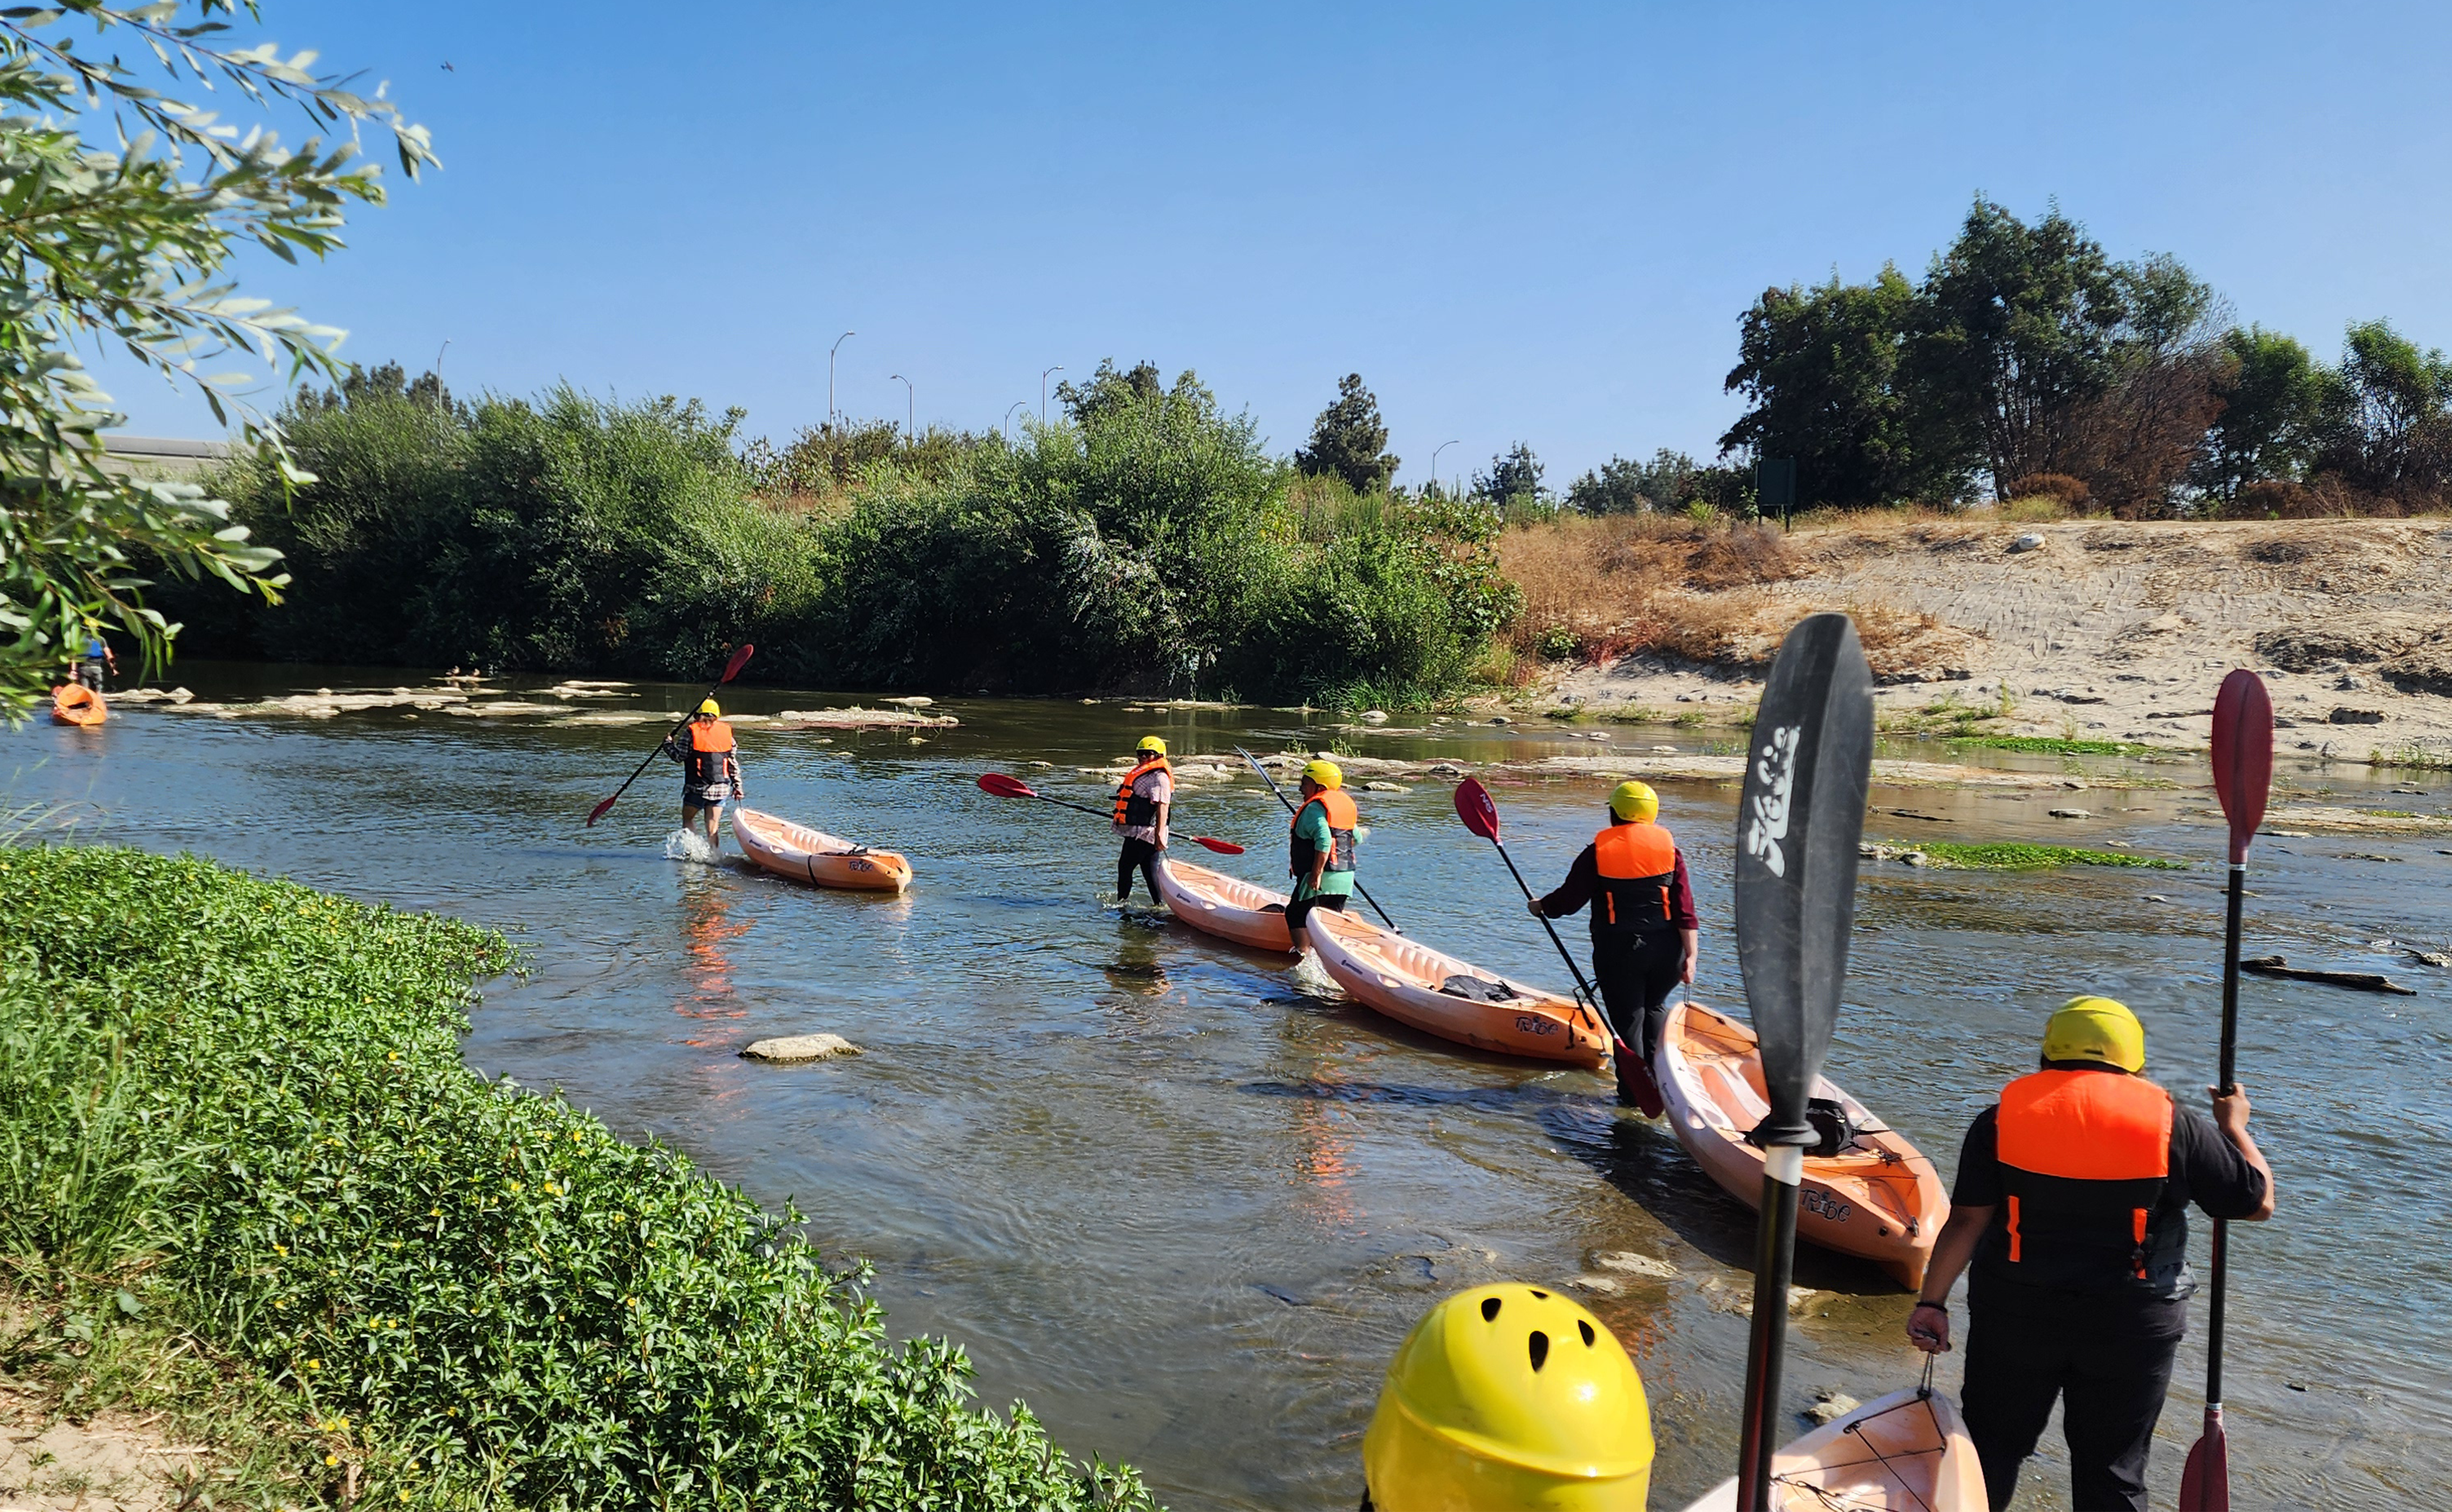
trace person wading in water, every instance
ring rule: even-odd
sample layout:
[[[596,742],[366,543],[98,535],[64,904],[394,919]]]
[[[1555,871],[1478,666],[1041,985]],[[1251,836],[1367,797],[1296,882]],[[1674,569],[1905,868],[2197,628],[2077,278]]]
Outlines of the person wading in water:
[[[2145,1079],[2145,1031],[2129,1008],[2106,997],[2076,997],[2051,1016],[2043,1038],[2041,1070],[2008,1084],[1996,1105],[1976,1115],[1963,1145],[1950,1209],[1906,1330],[1911,1343],[1931,1355],[1950,1348],[1949,1290],[1972,1259],[1963,1409],[1994,1512],[2010,1505],[2019,1473],[2060,1398],[2070,1462],[2071,1505],[2084,1512],[2146,1508],[2145,1470],[2195,1284],[2186,1263],[2188,1204],[2223,1220],[2264,1221],[2274,1213],[2273,1174],[2249,1133],[2245,1089],[2213,1094],[2211,1122]]]
[[[683,766],[682,826],[685,831],[702,815],[704,833],[711,846],[721,846],[720,830],[723,805],[728,799],[745,799],[745,787],[741,779],[733,730],[722,718],[720,705],[711,697],[701,704],[682,731],[665,739],[663,752]]]
[[[1355,888],[1356,807],[1343,788],[1342,769],[1324,757],[1309,762],[1302,770],[1299,788],[1303,800],[1290,826],[1289,875],[1295,882],[1285,918],[1293,946],[1297,952],[1308,949],[1304,920],[1315,907],[1344,912]]]
[[[1559,919],[1590,905],[1593,976],[1616,1033],[1649,1065],[1655,1055],[1670,995],[1676,985],[1693,983],[1700,930],[1685,860],[1669,830],[1657,823],[1658,797],[1650,786],[1630,780],[1619,785],[1609,798],[1610,823],[1576,857],[1563,885],[1528,905],[1536,916]],[[1619,1080],[1621,1102],[1635,1102],[1634,1090],[1622,1073]]]
[[[1113,812],[1114,828],[1122,841],[1117,866],[1117,902],[1129,898],[1135,870],[1139,871],[1154,903],[1159,901],[1156,866],[1168,846],[1173,783],[1166,744],[1161,737],[1147,735],[1138,741],[1132,767],[1116,790]]]

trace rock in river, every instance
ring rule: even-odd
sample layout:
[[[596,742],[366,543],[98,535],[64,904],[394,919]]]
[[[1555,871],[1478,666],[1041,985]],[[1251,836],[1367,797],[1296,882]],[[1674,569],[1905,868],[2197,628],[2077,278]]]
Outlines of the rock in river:
[[[863,1053],[860,1048],[840,1036],[830,1033],[814,1034],[763,1040],[752,1044],[740,1053],[742,1057],[776,1064],[792,1064]]]

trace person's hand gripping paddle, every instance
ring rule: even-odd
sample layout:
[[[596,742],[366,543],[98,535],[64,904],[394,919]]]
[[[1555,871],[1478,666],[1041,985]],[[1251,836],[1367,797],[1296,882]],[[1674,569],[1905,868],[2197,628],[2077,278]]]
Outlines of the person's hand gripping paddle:
[[[664,741],[668,741],[686,725],[692,714],[686,711],[658,745],[616,791],[594,806],[584,823],[590,827],[608,810],[647,767],[661,751]],[[754,645],[744,644],[733,652],[717,683],[711,686],[699,702],[713,698],[720,689],[734,680],[754,653]],[[695,703],[690,706],[694,713]]]
[[[1818,1141],[1806,1113],[1829,1044],[1845,977],[1872,747],[1873,713],[1869,670],[1851,619],[1829,612],[1808,616],[1789,632],[1775,659],[1757,714],[1737,819],[1735,925],[1739,960],[1759,1049],[1769,1114],[1748,1138],[1766,1152],[1738,1474],[1737,1512],[1768,1512],[1782,1370],[1804,1147]]]
[[[2220,689],[2213,716],[2211,756],[2216,792],[2228,824],[2228,877],[2219,1071],[2221,1091],[2234,1092],[2243,905],[2246,852],[2268,803],[2273,756],[2272,711],[2267,690],[2256,673],[2240,668],[2229,673]],[[2208,1360],[2204,1428],[2185,1462],[2179,1501],[2180,1512],[2228,1512],[2227,1442],[2223,1411],[2223,1359],[2228,1224],[2218,1218],[2212,1224],[2207,1342]]]
[[[1599,999],[1549,919],[1544,915],[1541,922],[1577,985],[1579,1000],[1594,1022],[1594,1027],[1612,1040],[1619,1078],[1635,1093],[1639,1108],[1649,1117],[1660,1116],[1665,1107],[1647,1063],[1618,1036],[1600,1011]],[[1534,897],[1501,840],[1499,816],[1493,798],[1477,779],[1467,778],[1454,792],[1454,808],[1465,828],[1493,844],[1529,903]]]
[[[979,777],[976,783],[980,789],[995,796],[1032,799],[1046,802],[1102,819],[1112,819],[1111,813],[1040,793],[1015,778],[1003,774],[990,773]],[[1219,854],[1236,855],[1245,854],[1246,846],[1207,836],[1189,836],[1195,843]]]

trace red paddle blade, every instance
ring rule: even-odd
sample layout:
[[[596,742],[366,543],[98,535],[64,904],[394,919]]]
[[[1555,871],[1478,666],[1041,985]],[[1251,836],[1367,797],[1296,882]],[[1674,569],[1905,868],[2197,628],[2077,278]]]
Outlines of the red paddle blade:
[[[2220,1406],[2208,1406],[2203,1435],[2192,1447],[2185,1464],[2178,1503],[2179,1512],[2229,1512],[2230,1502],[2228,1482],[2226,1435]]]
[[[1196,836],[1193,838],[1196,843],[1214,852],[1228,855],[1240,855],[1246,853],[1246,846],[1210,837]]]
[[[586,820],[586,826],[590,827],[606,812],[613,806],[619,794],[602,801],[592,808]]]
[[[1022,798],[1034,798],[1039,796],[1026,785],[1012,777],[996,773],[986,773],[978,778],[977,785],[981,790],[997,796]]]
[[[1468,778],[1454,791],[1454,806],[1459,819],[1469,830],[1483,838],[1499,841],[1500,820],[1493,800],[1477,779]]]
[[[719,682],[726,685],[737,676],[754,653],[754,645],[744,643],[732,654]]]
[[[2267,806],[2273,760],[2273,716],[2268,691],[2255,672],[2239,669],[2228,674],[2221,687],[2213,713],[2211,753],[2215,787],[2230,829],[2229,861],[2244,864],[2250,841],[2263,820]]]
[[[1665,1103],[1650,1067],[1625,1042],[1612,1036],[1617,1075],[1621,1083],[1633,1092],[1638,1108],[1646,1117],[1658,1118],[1665,1112]]]

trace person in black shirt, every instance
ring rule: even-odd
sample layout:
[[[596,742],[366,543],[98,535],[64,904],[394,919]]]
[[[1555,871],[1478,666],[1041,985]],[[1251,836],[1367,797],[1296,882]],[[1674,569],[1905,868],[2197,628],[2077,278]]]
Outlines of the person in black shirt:
[[[1995,1512],[2010,1504],[2020,1469],[2061,1400],[2076,1512],[2144,1512],[2146,1465],[2195,1283],[2186,1263],[2186,1206],[2230,1221],[2263,1221],[2274,1212],[2273,1174],[2247,1129],[2250,1105],[2244,1087],[2213,1094],[2211,1122],[2144,1079],[2144,1030],[2127,1007],[2106,998],[2078,997],[2053,1014],[2045,1036],[2041,1069],[2006,1086],[1999,1104],[1975,1118],[1963,1145],[1950,1211],[1907,1328],[1911,1343],[1930,1354],[1951,1347],[1948,1295],[1970,1261],[1968,1355],[1962,1404]]]

